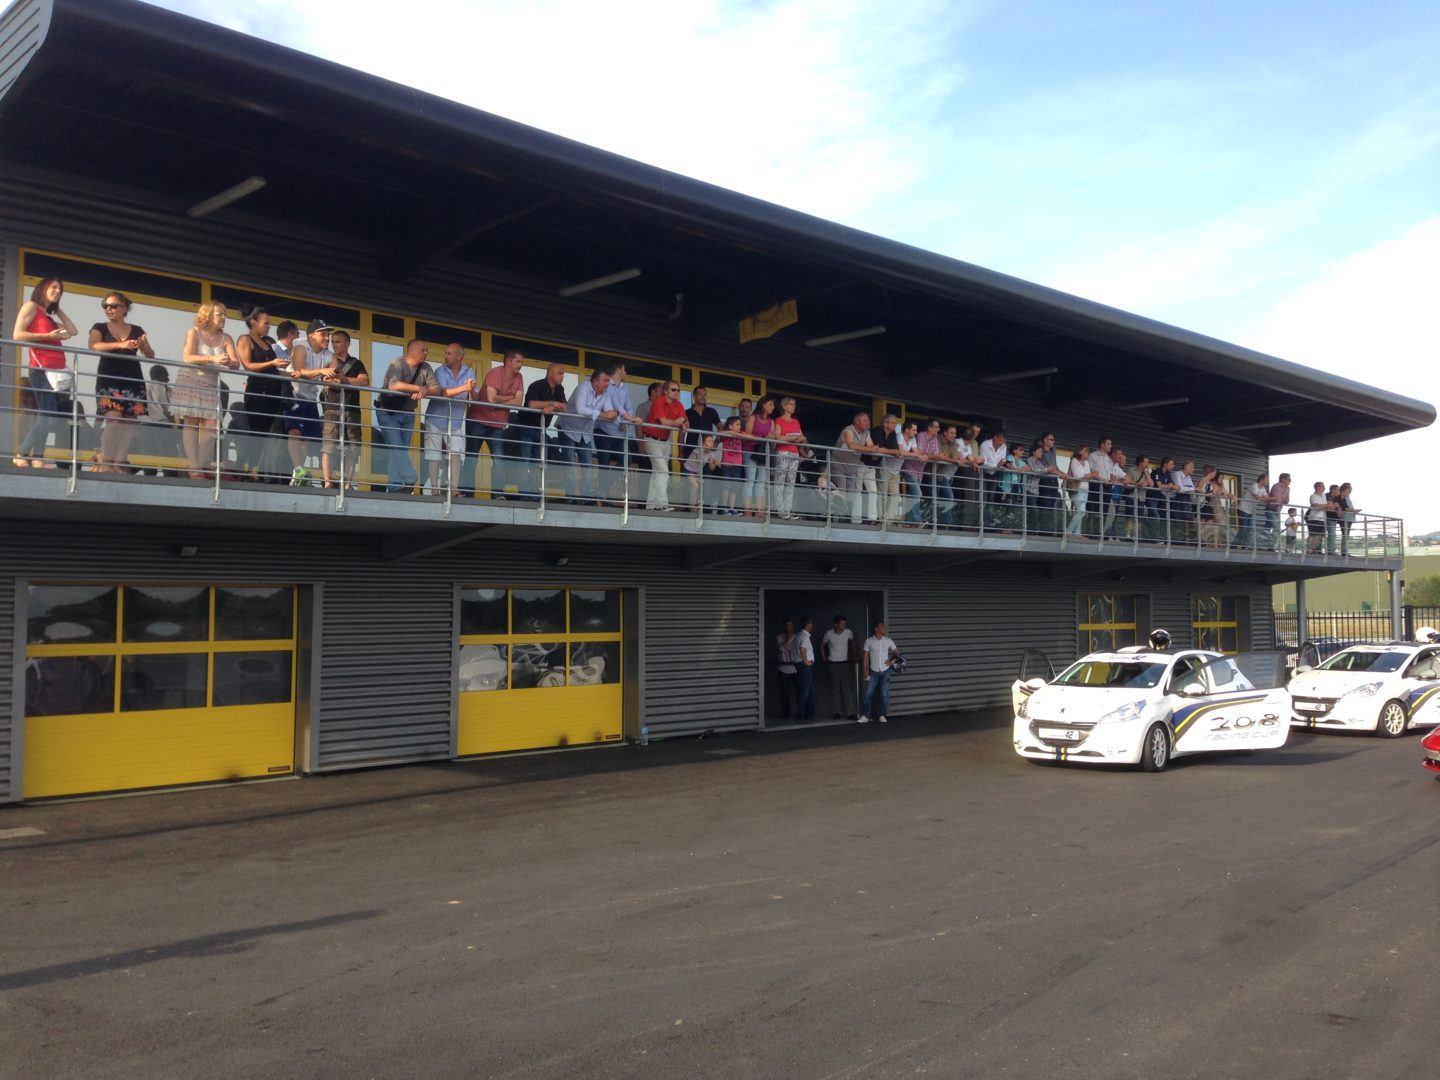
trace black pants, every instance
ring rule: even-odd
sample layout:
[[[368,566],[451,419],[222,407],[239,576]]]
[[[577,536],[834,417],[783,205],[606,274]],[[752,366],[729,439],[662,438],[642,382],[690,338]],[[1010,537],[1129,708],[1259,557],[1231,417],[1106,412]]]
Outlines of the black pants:
[[[799,681],[797,672],[781,672],[779,673],[779,694],[782,719],[788,720],[798,715],[798,703]]]

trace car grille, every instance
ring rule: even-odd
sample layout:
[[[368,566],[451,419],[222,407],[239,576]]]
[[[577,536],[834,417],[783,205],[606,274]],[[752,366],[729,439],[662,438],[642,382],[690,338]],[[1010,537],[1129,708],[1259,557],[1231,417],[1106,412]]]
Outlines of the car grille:
[[[1043,745],[1052,748],[1074,747],[1080,745],[1095,726],[1094,721],[1076,722],[1054,720],[1032,719],[1030,723],[1030,734]],[[1051,730],[1060,729],[1076,732],[1080,738],[1072,740],[1057,738],[1041,734],[1042,729]]]
[[[1292,700],[1292,708],[1296,716],[1305,719],[1318,719],[1327,716],[1333,709],[1338,699],[1331,699],[1294,696]]]

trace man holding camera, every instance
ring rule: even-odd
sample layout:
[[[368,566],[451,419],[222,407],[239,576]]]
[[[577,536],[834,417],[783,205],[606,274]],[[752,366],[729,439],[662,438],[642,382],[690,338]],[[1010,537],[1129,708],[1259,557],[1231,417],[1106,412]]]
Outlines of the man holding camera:
[[[868,723],[872,715],[872,706],[878,703],[878,712],[874,714],[879,723],[887,723],[889,681],[894,673],[903,663],[898,646],[886,633],[886,624],[882,621],[876,623],[871,636],[866,639],[862,652],[862,671],[866,687],[861,713],[857,719],[858,723]]]

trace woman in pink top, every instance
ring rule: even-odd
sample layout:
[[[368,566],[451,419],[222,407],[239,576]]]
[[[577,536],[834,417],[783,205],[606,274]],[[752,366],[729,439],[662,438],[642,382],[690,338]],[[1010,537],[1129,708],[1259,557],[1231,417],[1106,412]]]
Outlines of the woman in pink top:
[[[735,415],[726,419],[723,433],[719,439],[721,458],[720,472],[722,483],[724,514],[732,517],[740,512],[736,508],[737,493],[746,482],[746,469],[747,447],[754,444],[742,436],[743,424],[741,416]]]
[[[746,479],[743,491],[745,512],[752,516],[759,516],[763,510],[769,469],[773,448],[767,440],[773,438],[774,432],[776,401],[773,396],[765,395],[745,422],[745,432],[752,437],[749,441],[752,448],[746,466]]]
[[[774,511],[783,520],[798,520],[798,515],[793,513],[793,503],[800,458],[800,448],[798,444],[804,442],[804,433],[795,415],[797,404],[795,398],[787,397],[780,401],[781,414],[774,422],[774,437],[779,440],[773,461]]]
[[[23,304],[17,316],[12,335],[14,340],[33,344],[29,351],[27,379],[36,403],[36,419],[17,451],[12,463],[18,467],[56,467],[43,459],[50,434],[55,432],[58,448],[64,415],[69,411],[69,395],[74,392],[72,372],[67,369],[66,353],[58,349],[38,346],[59,344],[79,333],[75,325],[59,307],[64,291],[63,282],[56,278],[45,278],[36,285],[29,300]]]

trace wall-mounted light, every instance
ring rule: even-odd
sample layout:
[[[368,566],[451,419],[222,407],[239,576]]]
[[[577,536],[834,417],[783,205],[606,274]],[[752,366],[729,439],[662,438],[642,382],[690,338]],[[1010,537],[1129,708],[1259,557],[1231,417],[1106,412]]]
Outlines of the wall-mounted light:
[[[177,551],[178,557],[187,559],[196,557],[200,551],[198,545],[190,544],[180,545]]]
[[[1293,420],[1285,419],[1229,426],[1229,431],[1249,431],[1287,427],[1292,425]]]
[[[998,384],[1038,377],[1053,375],[1059,373],[1059,367],[1049,366],[991,375],[983,377],[978,380],[981,384]]]
[[[856,339],[882,334],[886,332],[886,328],[883,324],[866,328],[809,339],[805,343],[807,347],[820,347]]]
[[[1188,404],[1191,399],[1187,396],[1178,396],[1176,397],[1156,399],[1144,402],[1121,404],[1115,407],[1125,410],[1140,410],[1158,407]]]
[[[559,295],[564,298],[569,298],[640,277],[642,272],[640,268],[630,268],[559,289]]]
[[[551,561],[553,566],[557,568],[562,568],[568,566],[571,561],[570,555],[561,554],[553,557]]]
[[[821,568],[823,573],[830,575],[838,573],[840,569],[839,564],[830,563],[826,564],[823,564]]]
[[[191,207],[188,212],[188,216],[193,219],[203,218],[227,206],[264,188],[267,182],[262,176],[252,176]]]

